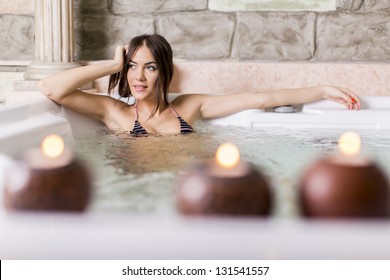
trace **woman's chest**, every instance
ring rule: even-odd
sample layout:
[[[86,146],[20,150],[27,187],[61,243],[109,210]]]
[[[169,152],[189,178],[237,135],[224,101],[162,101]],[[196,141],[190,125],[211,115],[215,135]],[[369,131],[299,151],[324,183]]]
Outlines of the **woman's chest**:
[[[154,116],[150,116],[150,114],[144,114],[141,112],[135,112],[134,108],[130,108],[114,112],[112,112],[105,122],[107,127],[112,130],[124,130],[130,132],[134,130],[135,128],[144,130],[148,133],[155,134],[176,134],[180,133],[181,129],[181,125],[179,119],[171,112],[167,111]]]

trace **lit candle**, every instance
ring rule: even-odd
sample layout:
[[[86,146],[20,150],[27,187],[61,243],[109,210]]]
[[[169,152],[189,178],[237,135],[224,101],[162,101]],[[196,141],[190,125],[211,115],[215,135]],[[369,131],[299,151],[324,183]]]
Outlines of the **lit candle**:
[[[4,202],[7,209],[12,210],[48,210],[71,211],[83,211],[87,207],[90,194],[90,177],[85,167],[75,157],[71,151],[65,147],[63,140],[59,135],[49,135],[43,140],[40,148],[34,148],[27,151],[22,155],[21,159],[8,174],[4,190]]]
[[[244,161],[240,160],[239,150],[234,144],[228,143],[224,143],[218,149],[216,155],[215,160],[204,162],[195,166],[179,179],[177,193],[179,210],[185,214],[214,215],[220,214],[225,215],[269,215],[271,210],[271,194],[269,186],[263,175],[252,165]]]
[[[340,137],[339,142],[339,154],[324,158],[315,163],[304,173],[299,186],[300,202],[303,215],[309,217],[337,218],[360,217],[389,217],[390,195],[388,179],[379,167],[375,164],[373,160],[362,155],[361,150],[361,141],[359,135],[353,132],[347,132]]]
[[[62,167],[70,164],[74,159],[74,157],[72,153],[69,149],[65,149],[64,141],[61,137],[55,134],[51,134],[44,138],[41,144],[41,147],[28,150],[22,157],[22,158],[29,167],[33,169],[52,169]]]

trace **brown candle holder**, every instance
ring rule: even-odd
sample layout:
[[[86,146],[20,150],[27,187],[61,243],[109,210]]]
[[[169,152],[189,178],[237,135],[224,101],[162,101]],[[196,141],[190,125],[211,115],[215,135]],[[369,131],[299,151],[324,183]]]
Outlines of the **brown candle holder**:
[[[306,172],[300,182],[299,189],[299,197],[302,215],[306,217],[319,218],[382,218],[389,217],[390,195],[389,184],[388,179],[378,166],[373,163],[360,166],[352,166],[337,164],[328,159],[322,159],[311,166]]]
[[[178,184],[177,193],[178,207],[181,213],[185,214],[200,215],[237,215],[260,216],[266,216],[270,214],[272,205],[271,192],[267,181],[262,174],[249,164],[246,172],[240,176],[227,177],[212,175],[211,168],[212,163],[204,163],[196,166],[179,179]]]
[[[6,209],[11,210],[36,210],[59,211],[84,211],[87,207],[89,202],[91,191],[91,183],[90,176],[85,167],[77,160],[73,160],[66,165],[60,167],[45,169],[27,167],[27,179],[23,184],[16,186],[12,184],[11,180],[6,180],[4,191],[4,201]],[[15,175],[17,172],[11,172]]]

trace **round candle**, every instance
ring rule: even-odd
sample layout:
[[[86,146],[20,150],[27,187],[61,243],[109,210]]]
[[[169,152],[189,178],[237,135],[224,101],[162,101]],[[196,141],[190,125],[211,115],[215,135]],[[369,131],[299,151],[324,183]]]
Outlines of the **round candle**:
[[[185,214],[215,215],[219,214],[228,215],[266,215],[270,214],[271,208],[271,194],[269,186],[263,175],[252,165],[244,161],[240,160],[239,149],[233,144],[229,143],[225,143],[218,148],[215,159],[198,164],[179,179],[177,193],[179,210]]]
[[[300,183],[299,196],[303,215],[309,217],[339,218],[358,217],[389,217],[390,193],[388,179],[379,167],[372,159],[363,156],[360,151],[361,142],[358,134],[351,132],[347,132],[340,137],[339,142],[340,154],[323,158],[313,164],[304,174]]]
[[[64,146],[63,139],[57,135],[49,135],[43,140],[40,148],[34,148],[27,151],[23,154],[20,161],[15,164],[13,169],[9,173],[5,184],[4,195],[4,200],[6,208],[10,210],[51,210],[74,211],[82,211],[86,209],[89,200],[91,187],[89,174],[84,166],[75,157],[71,151]]]

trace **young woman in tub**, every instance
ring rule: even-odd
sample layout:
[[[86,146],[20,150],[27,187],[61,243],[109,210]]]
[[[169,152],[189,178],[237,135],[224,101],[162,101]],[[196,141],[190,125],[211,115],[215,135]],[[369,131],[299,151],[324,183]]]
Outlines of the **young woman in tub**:
[[[115,51],[114,59],[100,64],[96,64],[75,68],[51,75],[41,80],[39,84],[41,92],[50,99],[72,110],[101,121],[111,130],[125,130],[135,136],[142,136],[150,134],[184,134],[193,132],[192,125],[199,119],[210,119],[224,116],[248,109],[265,108],[291,104],[307,103],[321,99],[328,99],[344,105],[348,109],[357,111],[360,107],[359,97],[349,89],[330,86],[323,86],[295,89],[285,89],[256,93],[241,93],[222,95],[186,94],[180,95],[169,104],[167,97],[169,87],[173,74],[173,56],[171,47],[164,37],[156,34],[138,36],[132,39],[127,47],[118,46]],[[110,74],[109,93],[118,85],[118,92],[124,99],[120,101],[108,95],[90,94],[78,89],[81,85]],[[128,101],[135,98],[135,104]]]

